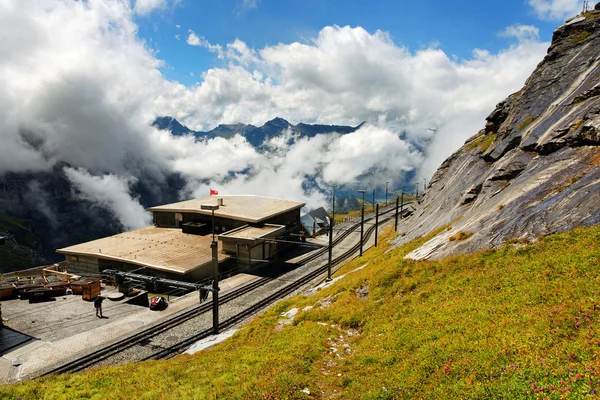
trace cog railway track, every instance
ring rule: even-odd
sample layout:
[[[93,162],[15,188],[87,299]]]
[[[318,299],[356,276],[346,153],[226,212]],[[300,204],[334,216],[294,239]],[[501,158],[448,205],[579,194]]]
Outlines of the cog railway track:
[[[211,311],[212,307],[211,302],[204,302],[197,306],[190,308],[134,334],[119,340],[101,348],[92,351],[74,360],[44,372],[38,376],[78,372],[100,364],[110,364],[109,360],[126,350],[135,352],[134,347],[143,347],[146,354],[148,350],[148,341],[166,333],[172,329],[196,317]],[[326,263],[301,276],[302,277],[284,286],[235,315],[219,323],[220,331],[234,326],[239,322],[299,289],[314,280],[327,271],[328,264]],[[188,336],[174,344],[156,350],[135,361],[154,359],[166,359],[178,354],[197,341],[212,335],[214,331],[210,328]],[[276,278],[270,277],[263,277],[220,296],[219,301],[220,306],[262,287]],[[360,241],[342,254],[332,259],[332,268],[344,262],[360,249]],[[360,227],[360,222],[352,225],[337,236],[333,241],[334,247],[340,243]],[[298,266],[305,265],[317,259],[327,253],[329,246],[325,246],[304,259]],[[380,218],[396,209],[392,206],[379,214],[379,226],[395,217]],[[365,242],[376,229],[374,223],[364,231]],[[375,216],[365,218],[365,222],[375,220]]]

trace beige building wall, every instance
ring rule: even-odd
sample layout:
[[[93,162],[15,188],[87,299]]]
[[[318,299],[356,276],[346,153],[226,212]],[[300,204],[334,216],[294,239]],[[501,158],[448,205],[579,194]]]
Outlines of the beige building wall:
[[[68,255],[66,256],[67,266],[67,271],[74,274],[81,275],[99,275],[99,270],[98,259],[94,257]]]

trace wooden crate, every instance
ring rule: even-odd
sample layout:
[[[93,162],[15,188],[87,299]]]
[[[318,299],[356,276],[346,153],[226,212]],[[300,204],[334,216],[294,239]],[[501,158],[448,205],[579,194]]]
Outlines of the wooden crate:
[[[93,300],[97,298],[100,294],[101,292],[101,287],[100,280],[92,280],[85,282],[85,283],[82,288],[82,296],[83,300]]]
[[[15,289],[14,285],[6,284],[1,284],[0,287],[0,298],[9,298],[13,297],[15,293]]]

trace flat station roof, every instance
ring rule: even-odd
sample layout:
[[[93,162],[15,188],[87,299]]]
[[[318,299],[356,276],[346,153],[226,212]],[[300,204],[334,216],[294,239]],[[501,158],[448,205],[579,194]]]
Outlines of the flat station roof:
[[[151,226],[143,228],[57,250],[59,254],[89,256],[103,259],[119,261],[153,269],[180,274],[186,274],[207,263],[212,261],[212,252],[210,246],[212,235],[201,236],[182,233],[181,229],[165,228]],[[219,252],[218,256],[219,262],[230,257]],[[219,243],[219,251],[222,244]]]
[[[253,241],[262,239],[271,235],[279,234],[285,230],[285,226],[279,225],[266,224],[261,227],[244,226],[222,234],[218,236],[220,240],[226,239],[243,240]]]
[[[214,213],[215,217],[229,218],[251,223],[258,223],[264,220],[293,210],[302,208],[306,203],[289,200],[250,195],[239,195],[235,196],[211,196],[194,199],[171,204],[158,206],[147,209],[153,212],[163,212],[194,213],[207,215],[211,215],[211,211],[207,210],[201,210],[201,205],[205,204],[212,205],[218,205],[218,199],[223,199],[224,205],[220,206]]]

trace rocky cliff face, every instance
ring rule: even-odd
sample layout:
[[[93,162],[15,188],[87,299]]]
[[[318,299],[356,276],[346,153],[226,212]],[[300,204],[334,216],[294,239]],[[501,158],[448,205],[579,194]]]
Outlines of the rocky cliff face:
[[[401,243],[445,226],[451,226],[408,256],[415,259],[438,258],[455,253],[468,252],[498,246],[507,241],[530,241],[544,235],[568,230],[581,225],[600,224],[600,11],[592,11],[570,20],[555,31],[548,53],[521,90],[500,103],[487,119],[485,128],[472,137],[455,153],[442,164],[432,178],[424,196],[415,207],[413,216],[402,223],[397,243]]]

